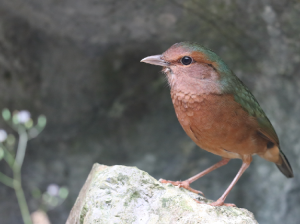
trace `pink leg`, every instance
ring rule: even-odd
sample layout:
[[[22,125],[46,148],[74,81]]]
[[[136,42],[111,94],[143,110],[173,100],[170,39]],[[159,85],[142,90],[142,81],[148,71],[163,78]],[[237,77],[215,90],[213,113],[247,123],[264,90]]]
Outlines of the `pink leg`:
[[[221,158],[223,159],[214,165],[196,175],[184,181],[171,181],[162,179],[158,180],[162,183],[170,183],[176,186],[182,187],[188,190],[197,194],[203,194],[202,192],[194,189],[189,186],[191,183],[195,181],[201,177],[202,177],[207,174],[216,169],[227,164],[228,163],[230,159],[226,158]]]
[[[229,193],[232,189],[233,187],[237,182],[244,172],[249,166],[252,160],[252,157],[250,157],[246,160],[248,161],[243,161],[243,163],[239,171],[232,182],[220,198],[216,201],[210,204],[210,205],[215,206],[223,206],[221,205],[235,207],[235,205],[233,204],[224,203],[225,200]]]

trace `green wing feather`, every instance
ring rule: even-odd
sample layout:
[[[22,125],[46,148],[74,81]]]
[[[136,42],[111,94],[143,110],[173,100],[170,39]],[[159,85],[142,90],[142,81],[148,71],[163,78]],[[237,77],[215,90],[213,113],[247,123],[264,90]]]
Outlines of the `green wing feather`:
[[[199,45],[185,42],[187,43],[181,43],[190,48],[194,51],[199,51],[203,53],[207,56],[210,61],[217,63],[216,69],[220,74],[221,79],[219,80],[221,89],[224,94],[234,94],[235,101],[239,103],[243,108],[244,110],[248,112],[250,116],[256,117],[259,124],[259,131],[271,141],[279,145],[278,137],[271,123],[255,98],[252,94],[248,89],[236,75],[230,70],[226,64],[220,57],[210,50],[203,47]]]
[[[272,142],[276,144],[279,150],[279,155],[281,159],[281,163],[277,164],[276,165],[281,172],[287,177],[290,178],[294,176],[292,168],[283,152],[281,150],[279,144],[279,140],[274,128],[255,98],[245,85],[236,77],[235,83],[237,87],[235,88],[235,92],[233,92],[236,103],[237,102],[242,106],[244,110],[248,112],[251,116],[255,117],[259,125],[258,131],[261,135],[263,137]]]
[[[250,116],[252,116],[256,118],[260,128],[257,130],[269,140],[278,145],[279,145],[279,140],[274,128],[266,115],[255,98],[246,86],[238,79],[239,84],[238,87],[235,87],[236,93],[235,91],[234,97],[236,102],[237,102],[242,106],[244,110],[248,112]]]

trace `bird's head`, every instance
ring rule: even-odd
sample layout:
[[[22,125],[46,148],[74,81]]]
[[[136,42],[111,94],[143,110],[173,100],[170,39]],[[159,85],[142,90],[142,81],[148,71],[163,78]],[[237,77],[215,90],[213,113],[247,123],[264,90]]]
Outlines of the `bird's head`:
[[[233,75],[221,58],[214,53],[214,52],[195,43],[186,42],[182,42],[173,45],[161,55],[148,56],[140,61],[143,62],[155,65],[163,66],[163,71],[167,76],[169,84],[171,88],[186,92],[201,93],[222,93],[224,86]]]

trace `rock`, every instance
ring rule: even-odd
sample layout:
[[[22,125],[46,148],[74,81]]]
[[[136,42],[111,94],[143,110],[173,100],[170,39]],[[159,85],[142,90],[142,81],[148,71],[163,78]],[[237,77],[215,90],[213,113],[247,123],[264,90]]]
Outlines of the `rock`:
[[[225,206],[217,207],[211,206],[207,204],[210,200],[181,188],[176,187],[170,184],[162,184],[152,177],[146,172],[133,167],[119,166],[121,165],[111,166],[107,166],[94,164],[85,184],[81,190],[76,202],[70,214],[66,224],[121,223],[194,223],[203,223],[207,224],[211,223],[215,224],[217,223],[244,224],[257,223],[252,213],[245,209]],[[196,203],[195,198],[205,204]]]

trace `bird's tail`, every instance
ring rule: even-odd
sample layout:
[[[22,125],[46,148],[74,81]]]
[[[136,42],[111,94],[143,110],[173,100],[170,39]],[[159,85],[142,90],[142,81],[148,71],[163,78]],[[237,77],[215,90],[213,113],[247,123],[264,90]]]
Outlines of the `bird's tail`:
[[[286,157],[280,149],[280,157],[282,161],[282,163],[280,164],[276,164],[276,165],[281,172],[288,178],[292,178],[294,175],[293,176],[293,171]]]

